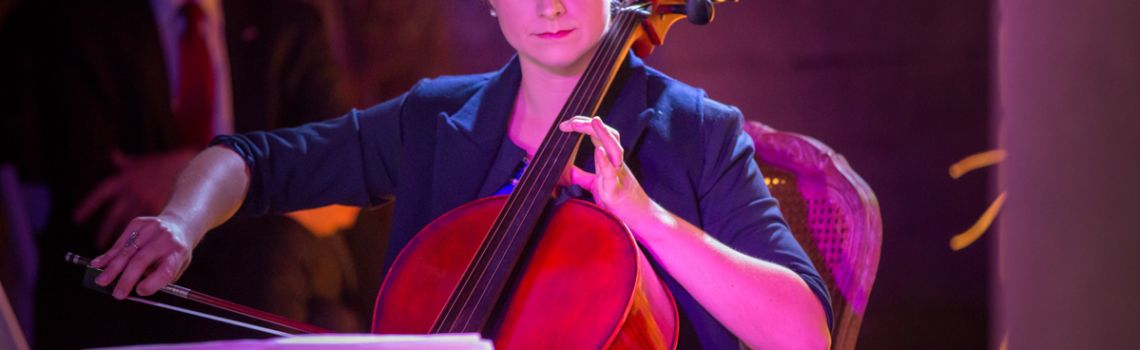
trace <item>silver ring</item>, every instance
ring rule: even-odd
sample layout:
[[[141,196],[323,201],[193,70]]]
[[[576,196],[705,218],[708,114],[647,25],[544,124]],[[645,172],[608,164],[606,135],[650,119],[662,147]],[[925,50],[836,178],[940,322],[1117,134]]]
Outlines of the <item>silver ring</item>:
[[[133,230],[125,243],[127,247],[130,247],[137,248],[136,241],[138,237],[138,232]]]

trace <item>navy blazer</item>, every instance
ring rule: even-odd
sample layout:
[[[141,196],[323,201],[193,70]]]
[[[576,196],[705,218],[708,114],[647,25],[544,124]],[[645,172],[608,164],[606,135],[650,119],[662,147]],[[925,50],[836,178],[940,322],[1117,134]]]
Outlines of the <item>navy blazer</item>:
[[[475,199],[492,195],[509,180],[525,153],[504,136],[521,77],[517,57],[498,72],[424,80],[400,97],[361,111],[355,110],[340,118],[296,128],[221,137],[214,142],[231,147],[246,160],[252,175],[250,190],[239,213],[258,214],[289,211],[335,203],[364,206],[377,205],[397,197],[385,266],[389,264],[415,233],[440,214]],[[603,103],[603,119],[620,133],[626,161],[649,196],[664,207],[740,252],[790,268],[802,277],[821,301],[830,321],[831,315],[828,293],[817,271],[791,234],[754,161],[752,140],[741,131],[742,116],[738,109],[715,102],[701,90],[685,85],[648,67],[631,54],[613,85],[621,91]],[[739,348],[738,341],[649,257],[674,295],[682,316],[680,347]],[[589,172],[593,170],[591,145],[586,141],[576,164]],[[566,193],[589,193],[572,189]]]

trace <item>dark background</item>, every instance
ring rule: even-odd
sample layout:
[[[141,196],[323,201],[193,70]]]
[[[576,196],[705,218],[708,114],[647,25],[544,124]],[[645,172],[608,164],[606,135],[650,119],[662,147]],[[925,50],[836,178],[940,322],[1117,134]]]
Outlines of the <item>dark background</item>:
[[[713,98],[739,107],[749,119],[817,138],[841,153],[877,193],[883,216],[883,245],[879,271],[863,324],[859,348],[917,348],[934,349],[985,348],[989,343],[988,267],[993,231],[961,252],[951,252],[948,239],[971,225],[994,197],[989,190],[989,169],[953,181],[946,172],[949,165],[967,155],[990,149],[991,70],[992,3],[984,0],[873,0],[861,1],[784,0],[748,1],[719,5],[716,20],[703,28],[680,22],[648,62],[671,76],[707,90]],[[480,72],[499,68],[512,53],[480,0],[438,1],[313,0],[313,4],[323,10],[335,53],[348,77],[353,101],[361,108],[400,93],[420,77]],[[13,1],[0,0],[0,22]]]

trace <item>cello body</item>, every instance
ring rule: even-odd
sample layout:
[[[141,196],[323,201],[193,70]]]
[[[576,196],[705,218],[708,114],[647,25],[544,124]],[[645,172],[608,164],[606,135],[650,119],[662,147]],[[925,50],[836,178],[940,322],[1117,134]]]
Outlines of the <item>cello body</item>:
[[[493,340],[497,349],[674,349],[678,338],[678,313],[671,295],[649,263],[626,226],[612,214],[588,202],[576,199],[553,205],[551,195],[576,154],[583,135],[559,131],[557,123],[581,115],[598,116],[601,104],[631,48],[643,56],[662,41],[670,25],[687,16],[695,23],[707,23],[712,17],[712,3],[726,0],[627,0],[614,10],[611,25],[560,113],[510,195],[484,198],[453,209],[424,227],[403,249],[390,268],[376,302],[372,331],[377,333],[410,334],[477,332]]]
[[[532,250],[523,260],[512,287],[501,299],[500,312],[484,335],[493,338],[496,349],[673,349],[677,338],[677,312],[670,294],[662,281],[658,278],[626,227],[609,213],[586,201],[570,200],[556,207],[544,221],[541,235],[534,237]],[[457,208],[436,219],[416,235],[395,260],[377,299],[372,332],[390,334],[427,334],[439,316],[506,201],[506,195],[477,200]]]

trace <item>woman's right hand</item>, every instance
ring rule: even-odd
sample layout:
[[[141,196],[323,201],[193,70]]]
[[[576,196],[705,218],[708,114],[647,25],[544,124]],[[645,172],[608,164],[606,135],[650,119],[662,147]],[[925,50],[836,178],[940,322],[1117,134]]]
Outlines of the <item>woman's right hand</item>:
[[[178,279],[190,264],[193,248],[196,244],[193,233],[188,232],[186,225],[173,217],[162,215],[155,217],[137,217],[130,222],[110,250],[93,260],[91,266],[105,270],[94,280],[98,285],[106,287],[118,277],[118,281],[112,294],[117,299],[125,299],[133,288],[141,296],[150,295]]]

